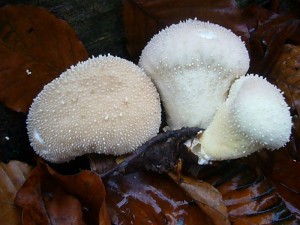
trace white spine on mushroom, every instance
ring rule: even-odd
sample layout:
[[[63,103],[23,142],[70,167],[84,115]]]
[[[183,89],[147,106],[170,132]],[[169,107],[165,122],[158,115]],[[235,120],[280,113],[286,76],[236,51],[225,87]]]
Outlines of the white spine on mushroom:
[[[47,84],[34,101],[30,108],[27,120],[28,135],[32,146],[37,153],[47,160],[54,162],[61,162],[68,161],[86,153],[102,153],[118,155],[135,150],[139,146],[158,133],[161,120],[161,110],[158,92],[148,76],[137,66],[130,62],[120,58],[111,56],[99,56],[77,64],[66,71],[58,78]]]
[[[145,70],[146,74],[152,78],[160,93],[162,101],[166,110],[168,126],[172,129],[178,129],[182,127],[191,127],[195,126],[206,128],[211,121],[216,110],[219,106],[226,98],[228,94],[228,90],[234,79],[238,78],[247,72],[249,65],[249,58],[247,50],[241,39],[229,30],[218,25],[196,20],[188,20],[171,26],[161,31],[153,37],[144,49],[140,58],[139,65]]]
[[[227,99],[219,109],[214,117],[212,122],[196,142],[192,143],[191,150],[199,156],[199,163],[204,164],[211,160],[221,160],[232,159],[246,156],[256,151],[264,148],[273,150],[284,146],[289,140],[291,132],[292,123],[289,109],[280,90],[263,78],[256,75],[248,75],[235,81],[231,87],[229,95]]]

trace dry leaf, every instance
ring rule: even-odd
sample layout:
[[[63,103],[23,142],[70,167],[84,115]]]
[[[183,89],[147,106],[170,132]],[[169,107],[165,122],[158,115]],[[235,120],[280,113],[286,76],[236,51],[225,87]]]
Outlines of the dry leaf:
[[[215,225],[229,225],[230,223],[228,217],[227,207],[226,206],[219,191],[211,185],[203,181],[197,179],[184,176],[181,176],[179,181],[177,181],[177,175],[173,173],[169,173],[169,175],[185,192],[189,194],[204,212],[211,218]]]
[[[189,18],[197,18],[204,21],[208,21],[222,25],[225,27],[230,28],[236,33],[241,36],[247,41],[248,33],[247,27],[241,22],[241,12],[234,0],[204,0],[206,1],[190,0],[185,1],[179,0],[157,0],[151,1],[129,0],[123,1],[124,7],[123,20],[124,18],[125,33],[128,51],[134,61],[137,62],[142,50],[153,35],[159,32],[159,31],[167,26]]]
[[[72,65],[78,62],[86,59],[88,55],[83,45],[78,39],[73,29],[64,21],[59,19],[44,9],[31,6],[19,5],[8,5],[0,8],[0,56],[1,60],[0,69],[0,102],[17,111],[21,111],[26,112],[32,102],[32,100],[41,90],[43,86],[55,78]]]
[[[76,175],[60,175],[44,163],[40,162],[17,194],[15,201],[17,205],[23,209],[23,225],[36,224],[75,224],[77,225],[92,224],[110,225],[110,222],[104,201],[105,197],[105,190],[100,178],[94,173],[90,171],[83,171]]]
[[[31,167],[24,163],[17,161],[10,161],[8,164],[0,163],[0,217],[1,225],[22,225],[22,212],[19,208],[15,206],[14,201],[15,196],[20,187],[22,186],[26,179],[29,175],[31,171]]]

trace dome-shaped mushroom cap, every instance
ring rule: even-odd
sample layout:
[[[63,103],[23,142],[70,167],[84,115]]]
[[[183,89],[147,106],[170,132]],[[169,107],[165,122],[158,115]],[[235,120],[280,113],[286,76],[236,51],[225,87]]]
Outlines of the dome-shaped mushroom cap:
[[[61,162],[68,161],[86,153],[102,153],[118,155],[135,150],[139,146],[157,134],[161,121],[161,110],[159,96],[152,82],[139,67],[130,62],[120,58],[111,56],[99,56],[73,66],[47,85],[34,100],[29,111],[27,122],[28,135],[32,146],[39,155],[51,162]]]
[[[238,132],[244,133],[251,139],[263,146],[263,148],[276,149],[285,145],[289,140],[291,133],[292,122],[288,106],[280,90],[265,79],[263,77],[255,75],[248,75],[237,80],[232,86],[228,99],[232,102],[231,105],[232,121],[237,123],[239,130]]]
[[[168,69],[180,66],[190,68],[204,66],[208,66],[219,71],[228,69],[231,69],[230,73],[238,74],[240,77],[240,74],[244,75],[247,71],[249,67],[249,56],[244,44],[238,36],[228,29],[216,24],[191,19],[173,25],[162,30],[151,39],[142,52],[139,63],[151,76],[160,76],[165,69],[168,73],[175,71]]]
[[[226,98],[228,94],[228,90],[234,79],[239,77],[245,75],[249,67],[249,56],[245,45],[239,37],[229,30],[216,24],[191,19],[171,26],[161,31],[152,38],[143,50],[140,58],[139,65],[145,70],[146,74],[152,78],[160,93],[162,101],[166,110],[168,125],[173,129],[178,129],[184,126],[198,126],[205,128],[209,125],[214,115],[216,110]]]

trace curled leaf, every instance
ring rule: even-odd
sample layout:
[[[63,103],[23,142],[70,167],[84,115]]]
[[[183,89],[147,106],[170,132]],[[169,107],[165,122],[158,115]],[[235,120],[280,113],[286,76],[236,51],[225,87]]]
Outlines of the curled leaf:
[[[86,59],[88,55],[84,47],[77,37],[73,29],[64,21],[59,19],[44,9],[31,6],[19,5],[8,5],[0,8],[0,56],[1,60],[0,69],[0,101],[10,108],[19,111],[27,112],[33,98],[39,93],[43,86],[55,78],[61,73],[72,65],[78,62]]]
[[[218,190],[208,183],[197,179],[185,176],[181,176],[179,181],[177,181],[177,175],[173,173],[169,173],[169,176],[176,182],[178,182],[179,186],[187,193],[188,193],[203,211],[211,218],[215,225],[228,225],[230,224],[226,205],[225,205],[221,194]]]

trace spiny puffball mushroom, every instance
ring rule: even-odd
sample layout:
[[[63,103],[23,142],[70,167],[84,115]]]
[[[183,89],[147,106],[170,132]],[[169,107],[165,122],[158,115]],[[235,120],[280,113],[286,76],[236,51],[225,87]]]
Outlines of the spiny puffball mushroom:
[[[249,57],[247,49],[241,39],[228,29],[212,23],[189,19],[178,24],[172,25],[161,31],[153,37],[143,50],[140,57],[139,66],[143,68],[147,75],[151,77],[158,89],[166,112],[168,126],[172,129],[178,129],[182,127],[196,127],[206,128],[211,121],[217,109],[220,105],[227,98],[229,88],[233,81],[240,76],[245,75],[249,67]]]
[[[27,120],[28,135],[32,146],[37,153],[46,160],[58,163],[68,161],[86,153],[101,153],[119,155],[132,151],[158,133],[161,121],[161,107],[158,93],[150,78],[137,66],[130,62],[120,58],[108,55],[89,59],[85,62],[81,62],[62,73],[60,77],[47,84],[35,99],[30,108]]]
[[[289,140],[291,133],[292,122],[289,109],[280,90],[265,79],[257,75],[248,75],[238,79],[233,83],[228,97],[218,110],[215,115],[212,122],[199,138],[192,142],[191,150],[199,156],[199,164],[204,164],[211,160],[220,160],[233,159],[246,156],[256,151],[264,148],[272,150],[277,149],[284,146]]]

